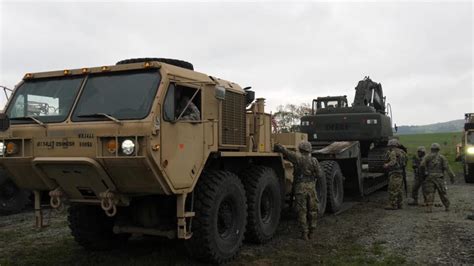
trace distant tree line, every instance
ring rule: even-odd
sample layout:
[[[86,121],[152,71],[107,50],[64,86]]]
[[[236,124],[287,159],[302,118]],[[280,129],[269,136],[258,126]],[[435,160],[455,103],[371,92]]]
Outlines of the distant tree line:
[[[307,115],[311,113],[311,105],[307,103],[303,103],[298,105],[292,104],[280,105],[277,107],[277,111],[273,114],[273,131],[278,133],[295,132],[299,131],[300,125],[300,120],[302,116]]]

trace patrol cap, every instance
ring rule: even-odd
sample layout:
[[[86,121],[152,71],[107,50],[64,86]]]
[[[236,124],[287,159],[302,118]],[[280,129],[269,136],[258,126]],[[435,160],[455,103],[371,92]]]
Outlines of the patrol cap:
[[[422,152],[426,153],[426,148],[424,146],[420,146],[417,148],[417,152]]]
[[[440,148],[440,144],[436,143],[432,143],[431,146],[431,150],[438,150],[439,152]]]
[[[396,147],[400,146],[400,144],[398,140],[396,139],[391,139],[389,140],[387,145],[392,147]]]
[[[312,147],[311,143],[307,141],[302,141],[304,142],[301,142],[298,146],[299,151],[302,152],[310,153],[312,151]]]

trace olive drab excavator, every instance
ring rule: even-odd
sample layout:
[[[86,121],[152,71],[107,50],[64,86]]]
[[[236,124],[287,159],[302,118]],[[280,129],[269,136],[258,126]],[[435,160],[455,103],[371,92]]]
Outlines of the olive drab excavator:
[[[301,132],[308,134],[308,139],[313,145],[313,156],[320,160],[326,174],[327,190],[320,193],[327,194],[327,206],[332,213],[340,210],[344,196],[344,191],[351,192],[361,195],[366,195],[388,184],[388,179],[383,168],[388,140],[393,137],[391,118],[387,111],[391,112],[390,105],[386,104],[381,84],[373,81],[368,77],[362,79],[355,88],[355,95],[352,105],[348,104],[347,96],[339,96],[319,97],[313,100],[311,114],[301,118]]]

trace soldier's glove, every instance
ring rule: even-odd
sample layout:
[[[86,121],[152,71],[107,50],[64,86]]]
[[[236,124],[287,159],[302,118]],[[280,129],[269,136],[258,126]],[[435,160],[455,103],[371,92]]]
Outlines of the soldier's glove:
[[[275,144],[274,146],[274,150],[275,152],[279,152],[282,151],[282,147],[281,144]]]
[[[383,167],[385,169],[389,168],[388,167],[388,164],[384,164]]]

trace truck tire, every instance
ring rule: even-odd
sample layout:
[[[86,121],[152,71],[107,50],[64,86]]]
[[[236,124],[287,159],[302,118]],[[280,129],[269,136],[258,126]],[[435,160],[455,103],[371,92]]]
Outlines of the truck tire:
[[[344,189],[343,184],[344,178],[342,174],[341,170],[337,162],[333,161],[324,161],[320,163],[323,169],[326,177],[327,187],[327,210],[331,213],[335,213],[339,211],[342,205],[344,197]]]
[[[325,213],[327,204],[327,184],[326,177],[327,176],[323,175],[316,180],[316,187],[318,202],[318,214],[322,216]]]
[[[122,60],[116,63],[116,65],[135,63],[147,62],[156,61],[172,65],[191,70],[195,70],[192,64],[188,62],[182,60],[163,58],[131,58],[133,59],[128,59]]]
[[[279,181],[273,169],[265,166],[253,166],[247,170],[241,175],[246,192],[248,208],[247,209],[248,216],[245,239],[252,243],[262,244],[271,240],[279,225],[282,206],[282,193]]]
[[[227,171],[220,171],[216,170],[203,173],[195,189],[194,211],[196,214],[192,221],[192,229],[193,235],[191,239],[185,242],[187,249],[191,256],[199,260],[212,263],[219,264],[225,263],[233,259],[239,253],[244,237],[246,227],[247,215],[247,208],[246,197],[244,187],[237,175]]]
[[[474,164],[468,164],[466,163],[464,168],[464,172],[465,182],[468,183],[474,183]]]
[[[7,215],[21,212],[30,202],[29,196],[31,195],[29,191],[18,188],[14,182],[2,171],[0,174],[0,215]]]
[[[71,229],[71,233],[77,243],[86,249],[92,251],[96,250],[100,251],[113,249],[124,245],[130,236],[129,234],[117,234],[113,233],[114,219],[113,217],[108,217],[100,207],[92,205],[73,205],[68,208],[68,216],[69,228]]]

